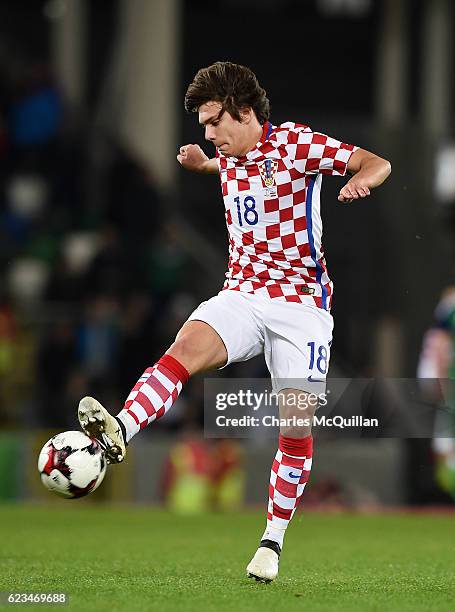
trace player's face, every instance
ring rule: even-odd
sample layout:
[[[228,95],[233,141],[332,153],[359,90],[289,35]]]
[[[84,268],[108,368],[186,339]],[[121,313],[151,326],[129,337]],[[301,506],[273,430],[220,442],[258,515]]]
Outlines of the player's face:
[[[226,156],[234,156],[238,157],[243,155],[249,150],[247,145],[250,140],[250,123],[247,116],[245,122],[240,122],[233,118],[228,112],[223,110],[221,103],[214,101],[209,101],[199,107],[198,111],[199,115],[199,122],[205,129],[205,139],[211,142]]]

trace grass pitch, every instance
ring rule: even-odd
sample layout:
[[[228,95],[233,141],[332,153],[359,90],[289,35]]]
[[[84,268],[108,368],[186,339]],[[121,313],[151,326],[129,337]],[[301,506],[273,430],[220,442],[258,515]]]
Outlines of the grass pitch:
[[[71,601],[63,610],[95,611],[204,610],[241,611],[337,611],[354,610],[363,612],[450,611],[455,610],[455,517],[444,515],[372,515],[303,513],[296,516],[288,531],[277,581],[267,585],[246,579],[245,568],[256,548],[264,523],[263,514],[257,511],[192,517],[175,516],[157,509],[101,506],[78,501],[46,506],[0,505],[0,590],[15,592],[67,592]],[[38,605],[40,609],[57,610],[58,606]]]

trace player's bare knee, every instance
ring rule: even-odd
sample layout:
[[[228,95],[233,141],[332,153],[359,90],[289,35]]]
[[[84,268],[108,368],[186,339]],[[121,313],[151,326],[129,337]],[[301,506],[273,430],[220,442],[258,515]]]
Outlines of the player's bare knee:
[[[285,436],[295,438],[303,438],[310,434],[312,426],[314,414],[318,406],[317,402],[313,401],[312,395],[300,390],[285,389],[280,394],[280,433]]]
[[[183,330],[177,337],[175,341],[168,350],[167,353],[179,361],[188,371],[192,375],[210,369],[222,366],[226,362],[227,356],[224,346],[220,341],[221,347],[214,342],[209,340],[205,334],[201,334],[195,330]]]
[[[303,410],[280,412],[280,433],[284,436],[294,438],[303,438],[311,434],[314,413],[314,409],[305,409]]]
[[[180,362],[187,370],[191,374],[195,374],[198,370],[198,366],[200,359],[199,351],[197,346],[190,334],[184,334],[179,336],[171,346],[166,353],[170,355]]]

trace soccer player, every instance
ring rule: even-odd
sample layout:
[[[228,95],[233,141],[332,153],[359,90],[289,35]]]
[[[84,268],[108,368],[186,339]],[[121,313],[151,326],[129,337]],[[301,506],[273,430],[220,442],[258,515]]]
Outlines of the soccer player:
[[[114,418],[94,398],[84,397],[79,404],[79,422],[86,433],[97,438],[104,447],[109,461],[113,463],[123,460],[127,444],[139,431],[165,414],[175,401],[190,376],[234,362],[245,361],[262,352],[271,375],[273,390],[279,395],[279,415],[285,424],[280,428],[278,448],[271,470],[266,528],[257,551],[247,567],[247,575],[263,582],[276,578],[285,532],[294,513],[309,477],[312,461],[311,421],[315,408],[308,396],[325,381],[329,363],[333,324],[330,312],[333,289],[326,267],[321,240],[320,190],[323,175],[352,175],[340,191],[338,201],[348,202],[369,196],[370,190],[382,184],[391,171],[390,163],[374,154],[312,130],[308,126],[291,122],[273,126],[269,119],[269,100],[250,68],[227,62],[218,62],[198,71],[185,96],[185,110],[196,113],[208,139],[216,148],[216,157],[208,158],[196,144],[182,146],[177,158],[183,167],[196,172],[219,173],[229,237],[229,264],[222,290],[195,310],[179,331],[174,342],[162,357],[143,373],[129,395],[121,412]],[[308,419],[308,427],[293,426],[292,416]]]

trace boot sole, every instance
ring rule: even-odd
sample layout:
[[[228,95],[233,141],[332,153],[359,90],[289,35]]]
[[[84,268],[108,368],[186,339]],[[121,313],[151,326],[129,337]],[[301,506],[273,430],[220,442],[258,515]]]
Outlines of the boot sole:
[[[248,578],[251,578],[256,580],[256,582],[259,582],[267,584],[273,581],[271,580],[273,579],[264,578],[251,573],[248,573]]]
[[[110,439],[105,433],[105,418],[100,408],[95,405],[79,405],[78,415],[80,424],[85,433],[90,437],[97,439],[104,451],[106,458],[109,463],[121,463],[124,459],[124,455],[120,446],[112,443]]]

